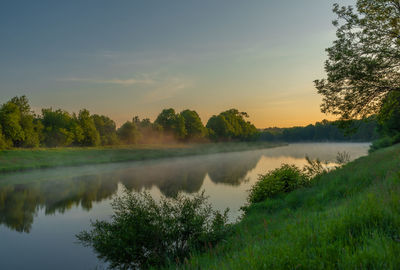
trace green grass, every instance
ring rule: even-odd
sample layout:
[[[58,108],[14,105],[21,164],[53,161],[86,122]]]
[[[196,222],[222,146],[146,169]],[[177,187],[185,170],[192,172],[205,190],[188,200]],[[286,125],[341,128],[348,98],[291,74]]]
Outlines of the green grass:
[[[348,164],[342,168],[316,179],[312,187],[298,190],[251,206],[241,222],[235,225],[232,233],[227,240],[210,249],[204,254],[192,254],[191,258],[179,267],[186,269],[335,269],[400,269],[400,144],[388,148],[379,150]],[[171,269],[178,268],[174,264]]]
[[[51,148],[29,149],[17,149],[0,151],[0,172],[7,172],[45,168],[63,166],[72,166],[115,162],[132,161],[184,156],[226,152],[243,151],[257,149],[275,147],[283,144],[263,142],[240,142],[236,143],[218,143],[196,144],[151,145],[142,145],[94,148]]]

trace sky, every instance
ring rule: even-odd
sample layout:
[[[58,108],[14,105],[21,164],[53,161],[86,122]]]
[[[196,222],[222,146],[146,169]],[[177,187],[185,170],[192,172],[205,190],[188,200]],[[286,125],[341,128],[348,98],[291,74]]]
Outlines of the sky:
[[[335,29],[330,22],[336,18],[331,10],[334,2],[344,5],[353,5],[356,1],[348,0],[245,0],[127,0],[13,1],[0,2],[0,104],[17,95],[26,95],[35,111],[50,107],[76,112],[86,107],[90,112],[110,116],[119,125],[137,115],[141,118],[155,119],[162,109],[171,107],[178,111],[190,108],[197,111],[205,124],[212,115],[231,108],[247,112],[251,120],[258,128],[300,126],[333,117],[320,113],[321,96],[317,94],[313,81],[325,77],[323,66],[327,56],[325,50],[335,40]]]

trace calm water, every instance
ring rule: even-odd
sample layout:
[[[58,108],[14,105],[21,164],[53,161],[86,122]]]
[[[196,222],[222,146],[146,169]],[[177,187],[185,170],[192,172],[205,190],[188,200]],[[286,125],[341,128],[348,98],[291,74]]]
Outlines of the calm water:
[[[0,176],[0,269],[101,269],[105,267],[90,249],[81,246],[75,242],[75,235],[82,230],[89,228],[90,220],[108,219],[112,213],[110,203],[113,197],[118,195],[124,187],[134,191],[148,190],[156,199],[162,195],[173,196],[180,192],[191,194],[204,189],[215,209],[231,208],[230,218],[233,221],[240,216],[239,207],[245,204],[247,192],[257,179],[258,175],[286,163],[304,166],[306,153],[311,157],[333,162],[338,151],[347,151],[353,159],[367,154],[369,143],[310,143],[308,144],[293,144],[288,146],[262,150],[170,159],[164,160],[113,164],[73,168],[51,169],[22,173],[16,173]]]

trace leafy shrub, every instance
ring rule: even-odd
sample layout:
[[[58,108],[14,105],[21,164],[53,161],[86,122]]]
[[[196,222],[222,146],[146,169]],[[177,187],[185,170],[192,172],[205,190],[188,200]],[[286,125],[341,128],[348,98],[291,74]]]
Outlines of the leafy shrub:
[[[395,144],[400,142],[400,133],[397,134],[393,136],[385,136],[377,140],[373,141],[373,142],[370,147],[369,152],[370,153],[382,148],[388,147]]]
[[[211,207],[203,193],[197,195],[192,198],[180,195],[173,199],[162,197],[158,204],[148,193],[132,193],[126,190],[122,196],[115,199],[112,205],[115,212],[110,222],[104,221],[92,222],[92,231],[84,231],[77,235],[78,240],[85,246],[92,246],[100,258],[110,262],[111,268],[133,269],[138,268],[143,269],[153,266],[158,267],[172,262],[181,261],[188,256],[193,249],[200,250],[206,246],[213,245],[224,237],[228,233],[227,216],[228,209],[222,214],[217,211],[213,211]]]
[[[248,200],[250,203],[254,203],[262,201],[266,199],[275,195],[283,193],[287,193],[300,187],[307,185],[309,182],[309,178],[297,167],[295,165],[283,164],[279,168],[272,170],[265,174],[259,176],[258,180],[252,188],[251,188]]]

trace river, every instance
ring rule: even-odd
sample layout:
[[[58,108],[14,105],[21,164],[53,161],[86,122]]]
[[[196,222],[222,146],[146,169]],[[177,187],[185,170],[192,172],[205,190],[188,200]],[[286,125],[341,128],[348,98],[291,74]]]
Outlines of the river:
[[[258,175],[280,166],[283,163],[294,164],[301,167],[306,163],[305,156],[331,162],[335,161],[337,153],[345,151],[354,159],[367,154],[369,143],[299,143],[286,146],[259,150],[147,161],[39,170],[0,175],[0,269],[104,269],[106,265],[98,260],[92,250],[76,243],[75,235],[81,231],[89,228],[91,220],[108,220],[112,214],[111,203],[114,197],[119,195],[124,188],[134,191],[146,190],[156,199],[162,196],[172,197],[180,192],[191,194],[204,190],[214,208],[220,210],[230,207],[230,220],[234,221],[241,216],[239,208],[246,203],[247,192],[257,179]]]

